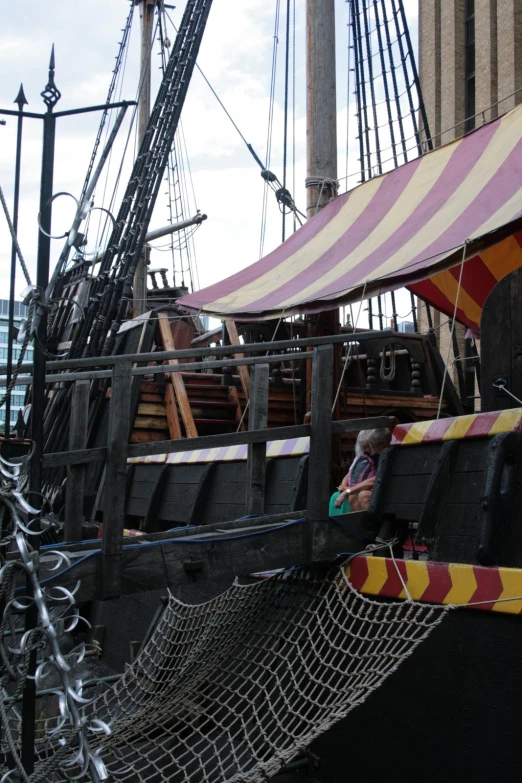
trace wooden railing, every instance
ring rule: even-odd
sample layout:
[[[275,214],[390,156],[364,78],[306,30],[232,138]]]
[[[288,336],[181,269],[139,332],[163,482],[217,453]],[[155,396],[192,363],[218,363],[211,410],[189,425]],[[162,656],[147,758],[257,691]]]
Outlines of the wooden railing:
[[[120,594],[123,533],[125,515],[127,459],[133,457],[244,444],[248,445],[245,513],[251,515],[263,515],[265,508],[265,470],[267,441],[310,437],[309,471],[306,516],[312,523],[326,519],[330,492],[331,435],[391,425],[393,420],[386,416],[332,421],[334,343],[348,342],[346,334],[327,337],[244,345],[241,365],[252,367],[248,431],[134,444],[129,443],[132,376],[222,368],[239,364],[237,359],[226,358],[238,350],[233,346],[70,360],[47,363],[47,382],[73,383],[71,425],[68,451],[44,454],[42,468],[67,466],[65,540],[71,542],[81,540],[83,499],[86,465],[93,462],[105,462],[105,481],[100,595],[106,598]],[[312,361],[311,423],[267,428],[270,363],[281,361],[281,355],[248,356],[253,353],[311,348],[288,356],[295,360]],[[90,380],[111,377],[110,409],[107,442],[105,447],[87,448],[88,393]],[[177,359],[168,365],[135,366],[136,362],[162,362]],[[216,358],[183,363],[183,359],[210,355]],[[357,334],[357,342],[376,333]],[[308,548],[311,556],[312,543],[310,539]]]

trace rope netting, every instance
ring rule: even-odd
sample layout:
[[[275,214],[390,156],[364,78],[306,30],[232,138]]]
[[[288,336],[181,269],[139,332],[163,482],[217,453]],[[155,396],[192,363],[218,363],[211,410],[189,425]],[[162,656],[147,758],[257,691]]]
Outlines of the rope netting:
[[[235,585],[215,599],[201,605],[186,605],[171,597],[147,645],[119,681],[84,708],[90,719],[111,732],[91,741],[92,752],[98,751],[116,779],[135,783],[239,781],[253,783],[272,776],[326,730],[360,704],[402,663],[442,620],[449,607],[422,605],[411,601],[387,602],[365,598],[353,589],[340,569],[325,577],[301,569],[247,586]],[[54,756],[54,770],[60,770],[62,752],[57,737],[52,748],[48,743],[40,756],[49,776],[49,757]],[[55,771],[53,781],[69,779],[65,772]],[[42,779],[37,768],[30,781]]]

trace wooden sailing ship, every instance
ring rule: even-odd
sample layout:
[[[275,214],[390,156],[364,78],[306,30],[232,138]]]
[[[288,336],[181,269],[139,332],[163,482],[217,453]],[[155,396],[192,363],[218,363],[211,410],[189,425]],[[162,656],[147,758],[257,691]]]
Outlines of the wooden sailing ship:
[[[467,769],[493,777],[498,767],[512,773],[518,762],[511,746],[510,710],[516,714],[519,688],[505,677],[506,666],[517,672],[518,613],[522,604],[520,528],[521,420],[518,364],[519,316],[504,303],[517,300],[521,277],[519,164],[522,115],[519,109],[446,148],[439,149],[333,200],[331,158],[309,187],[311,206],[324,208],[283,246],[244,273],[260,291],[254,296],[235,278],[184,297],[164,289],[151,293],[148,313],[127,319],[133,281],[140,264],[159,172],[157,149],[167,150],[173,134],[171,100],[181,112],[183,89],[178,71],[192,66],[210,2],[190,2],[173,59],[140,149],[131,182],[96,279],[79,266],[56,280],[62,297],[49,330],[49,346],[67,348],[68,358],[47,362],[46,421],[41,459],[42,489],[62,518],[49,536],[72,560],[58,577],[43,567],[42,578],[69,588],[79,583],[76,595],[109,664],[120,671],[129,651],[120,643],[143,638],[160,591],[172,590],[189,601],[208,599],[235,576],[311,563],[331,564],[347,557],[346,578],[364,595],[390,600],[459,605],[445,630],[428,642],[421,665],[405,667],[371,700],[299,754],[301,774],[334,782],[345,778],[347,736],[350,740],[350,765],[373,781],[415,759],[427,780],[440,780],[446,764],[462,777]],[[455,391],[433,336],[341,326],[337,315],[317,317],[325,302],[329,314],[339,305],[404,283],[470,328],[482,327],[481,414],[475,414]],[[360,429],[393,428],[393,443],[381,459],[370,509],[330,520],[327,511],[333,483],[350,460],[353,440]],[[318,24],[327,4],[311,3],[309,20],[313,59],[319,49],[328,59],[328,24]],[[321,146],[333,141],[316,133],[327,113],[324,105],[312,109],[312,160],[315,167]],[[324,255],[333,245],[331,232],[346,220],[337,237],[339,275]],[[222,328],[204,333],[199,313],[222,317]],[[288,285],[307,271],[309,294]],[[402,750],[421,722],[429,728],[406,751]],[[465,708],[450,698],[467,680]],[[492,753],[485,759],[477,751],[476,735]],[[298,252],[314,244],[307,268]],[[433,757],[433,736],[447,751]],[[333,95],[316,83],[322,101]],[[492,747],[493,724],[503,728]],[[376,730],[384,753],[374,753]],[[375,726],[380,709],[386,730]],[[473,749],[471,759],[460,752],[464,745]],[[81,315],[70,300],[83,302]],[[274,266],[280,274],[266,284]],[[33,418],[38,386],[33,386]],[[500,766],[493,749],[504,756]]]

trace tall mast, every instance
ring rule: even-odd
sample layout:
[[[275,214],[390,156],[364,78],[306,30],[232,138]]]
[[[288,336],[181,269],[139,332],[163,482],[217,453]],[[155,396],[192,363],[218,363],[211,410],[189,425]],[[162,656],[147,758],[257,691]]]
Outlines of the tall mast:
[[[307,203],[307,214],[309,218],[330,201],[336,190],[337,164],[335,41],[335,21],[334,0],[307,0]]]
[[[150,116],[151,98],[151,56],[155,9],[157,0],[133,0],[140,8],[141,36],[140,61],[140,88],[138,104],[138,148],[140,147],[146,132]],[[145,247],[137,267],[134,278],[133,295],[133,313],[135,317],[146,311],[147,282],[147,268],[148,247]]]

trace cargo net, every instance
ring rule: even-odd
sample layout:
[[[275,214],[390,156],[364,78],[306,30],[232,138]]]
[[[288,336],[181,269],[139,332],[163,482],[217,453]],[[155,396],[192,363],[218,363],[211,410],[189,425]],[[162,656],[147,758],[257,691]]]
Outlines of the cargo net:
[[[341,569],[323,578],[301,570],[246,586],[236,584],[217,598],[201,605],[186,605],[171,597],[148,644],[117,684],[98,696],[87,710],[99,720],[110,725],[111,735],[99,738],[100,754],[107,768],[115,773],[111,780],[154,783],[265,781],[306,748],[315,738],[366,700],[441,622],[448,607],[422,605],[409,600],[395,603],[367,599],[352,588]],[[68,780],[64,773],[58,772],[54,780]]]

